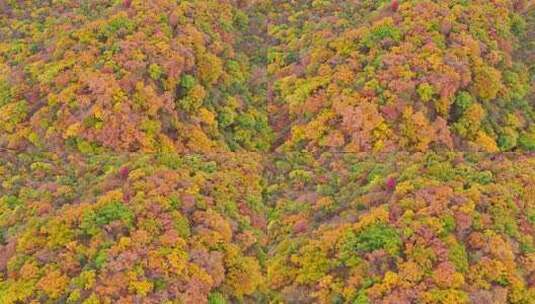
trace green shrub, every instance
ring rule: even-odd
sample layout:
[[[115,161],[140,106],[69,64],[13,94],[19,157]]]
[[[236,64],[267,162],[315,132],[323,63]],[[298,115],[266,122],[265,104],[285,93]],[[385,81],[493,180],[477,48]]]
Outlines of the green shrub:
[[[469,93],[465,91],[462,91],[457,94],[455,101],[455,105],[458,110],[462,113],[463,112],[470,107],[473,102],[473,98]]]
[[[393,227],[383,223],[376,223],[378,224],[373,224],[367,227],[362,231],[358,233],[351,232],[348,236],[346,243],[346,245],[354,251],[361,253],[366,253],[381,249],[383,249],[390,254],[395,255],[399,252],[401,244],[401,238]]]
[[[461,244],[457,244],[453,246],[451,246],[450,245],[448,259],[454,264],[458,272],[464,272],[468,271],[469,265],[468,260],[468,256],[464,246]]]
[[[427,83],[422,83],[424,84],[419,85],[417,91],[417,92],[419,96],[422,101],[426,102],[430,101],[435,93],[435,90],[433,86]]]
[[[187,91],[188,91],[196,85],[197,83],[196,79],[191,75],[186,74],[181,77],[180,84],[181,88]]]
[[[529,151],[535,151],[535,132],[531,130],[531,132],[524,133],[519,136],[518,142],[519,146],[524,150]]]
[[[97,234],[102,226],[106,225],[114,221],[119,220],[123,222],[126,226],[131,226],[134,218],[134,214],[132,212],[128,207],[123,204],[119,202],[111,202],[96,210],[89,211],[84,214],[80,227],[86,234],[93,235]]]
[[[0,107],[1,107],[9,103],[10,102],[13,95],[12,89],[9,85],[8,82],[2,79],[0,79]]]
[[[368,35],[363,38],[362,44],[367,47],[371,48],[375,46],[380,42],[388,38],[394,41],[400,41],[401,37],[401,31],[392,24],[386,23],[378,26],[372,29]]]
[[[227,302],[225,298],[221,293],[217,292],[212,292],[208,297],[208,304],[226,304]]]
[[[108,38],[113,36],[119,32],[120,30],[124,30],[128,33],[132,32],[136,28],[135,22],[131,20],[125,14],[112,19],[101,30],[99,34],[99,38]]]
[[[159,80],[162,76],[164,73],[163,69],[157,64],[151,64],[149,67],[149,76],[154,80]]]
[[[517,144],[518,138],[518,134],[513,129],[509,128],[505,128],[504,133],[500,134],[498,138],[498,145],[501,151],[508,151],[514,148]]]

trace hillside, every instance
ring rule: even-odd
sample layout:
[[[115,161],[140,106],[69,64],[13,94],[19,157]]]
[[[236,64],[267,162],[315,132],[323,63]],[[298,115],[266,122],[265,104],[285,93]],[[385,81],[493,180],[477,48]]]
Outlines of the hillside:
[[[374,152],[446,150],[491,152],[533,150],[534,124],[533,102],[526,98],[531,89],[527,64],[521,60],[514,60],[513,55],[525,33],[526,23],[522,16],[521,6],[509,1],[482,1],[276,1],[269,31],[275,42],[269,55],[268,70],[272,78],[272,109],[281,133],[284,151],[305,150],[339,150],[351,152]]]
[[[266,112],[260,54],[247,54],[244,47],[238,48],[249,35],[250,17],[254,17],[254,3],[239,5],[237,1],[182,1],[162,0],[140,1],[16,1],[7,6],[0,19],[1,30],[0,57],[0,115],[7,118],[0,130],[0,145],[16,149],[31,148],[78,151],[89,154],[110,151],[144,152],[159,151],[202,152],[241,150],[268,150],[271,135]]]
[[[305,154],[295,153],[276,158],[267,175],[271,185],[267,188],[269,206],[273,208],[269,218],[270,257],[267,264],[267,274],[273,298],[283,303],[531,303],[535,298],[535,199],[533,187],[535,180],[535,158],[531,156],[493,156],[467,153],[429,154],[392,154],[374,157],[363,155],[326,153],[317,159]]]
[[[0,304],[224,304],[228,303],[421,304],[535,304],[535,1],[523,0],[0,0]]]

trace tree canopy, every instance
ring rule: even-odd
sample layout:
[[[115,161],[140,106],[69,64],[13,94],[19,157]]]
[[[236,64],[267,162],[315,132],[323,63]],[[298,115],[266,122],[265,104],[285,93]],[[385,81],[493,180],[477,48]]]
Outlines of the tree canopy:
[[[535,2],[528,0],[0,0],[0,304],[245,304],[342,303],[365,304],[535,304]]]

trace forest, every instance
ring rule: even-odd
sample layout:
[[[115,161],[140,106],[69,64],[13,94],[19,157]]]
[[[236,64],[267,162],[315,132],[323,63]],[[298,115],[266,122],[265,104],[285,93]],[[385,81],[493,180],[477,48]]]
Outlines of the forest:
[[[0,304],[228,304],[232,303],[411,304],[535,304],[535,0],[0,0]]]

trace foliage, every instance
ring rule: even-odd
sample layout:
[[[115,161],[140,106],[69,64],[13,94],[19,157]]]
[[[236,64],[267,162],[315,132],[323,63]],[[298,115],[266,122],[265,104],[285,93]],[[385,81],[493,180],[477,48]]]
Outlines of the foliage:
[[[535,296],[529,273],[524,272],[524,260],[532,256],[533,230],[532,213],[527,205],[533,205],[534,160],[532,156],[519,154],[499,155],[487,155],[479,153],[393,153],[373,156],[366,154],[342,154],[326,152],[316,157],[307,157],[308,153],[288,153],[270,160],[266,176],[272,185],[267,192],[267,204],[273,208],[267,232],[274,243],[267,265],[268,282],[274,291],[273,298],[292,303],[331,303],[331,299],[338,298],[341,303],[477,303],[493,302],[529,303]],[[298,169],[308,173],[307,184],[292,182],[292,173]],[[521,243],[527,243],[523,250],[516,246]],[[304,229],[295,229],[297,224]]]
[[[534,124],[533,103],[519,102],[529,97],[530,82],[526,69],[533,62],[527,41],[531,41],[529,25],[517,11],[520,1],[388,1],[289,1],[279,1],[271,8],[272,21],[268,26],[268,34],[275,42],[270,50],[268,71],[273,79],[274,92],[271,115],[274,129],[281,134],[279,151],[325,151],[374,152],[446,150],[479,151],[493,152],[498,151],[530,150],[524,140],[518,140],[516,135],[526,132]],[[508,127],[505,122],[511,115],[523,123]],[[407,126],[402,120],[415,120],[414,126]],[[291,132],[283,132],[289,125]],[[328,119],[323,115],[330,112]]]
[[[0,188],[0,230],[3,236],[0,245],[0,292],[2,303],[66,301],[70,303],[132,302],[135,298],[160,302],[179,300],[188,303],[225,303],[237,301],[253,301],[259,296],[265,281],[261,266],[263,246],[265,242],[265,206],[261,203],[261,159],[257,154],[196,156],[184,156],[173,153],[154,155],[135,154],[123,155],[112,154],[83,156],[79,155],[68,160],[50,152],[40,153],[5,154],[0,157],[0,169],[3,182]]]
[[[2,4],[0,20],[2,26],[0,52],[0,116],[10,118],[0,128],[0,147],[29,148],[36,145],[41,148],[92,153],[98,150],[115,152],[156,151],[202,152],[235,150],[264,151],[269,147],[271,136],[269,125],[263,123],[267,118],[263,81],[254,74],[262,69],[250,57],[257,56],[257,49],[263,48],[263,42],[257,39],[254,46],[244,46],[253,30],[247,19],[257,15],[255,7],[239,6],[233,1],[173,1],[169,0],[131,1],[54,1],[45,5],[39,0],[19,2],[10,1]],[[217,121],[229,109],[226,100],[237,99],[239,104],[231,109],[233,117],[247,116],[254,124],[261,124],[263,128],[251,128],[246,139],[233,140],[241,136],[243,126],[235,122],[220,125],[206,121],[203,117],[212,116]],[[44,140],[38,144],[28,136],[28,132]],[[150,128],[144,127],[147,120],[154,125]],[[73,139],[78,145],[69,144]]]
[[[535,303],[535,155],[535,116],[533,84],[535,77],[535,5],[527,0],[276,0],[0,0],[0,303],[62,303],[75,304],[124,303],[359,303]]]
[[[394,255],[398,253],[401,240],[394,229],[383,224],[373,224],[357,234],[353,234],[349,236],[348,245],[355,251],[363,253],[371,252],[376,250],[383,249],[389,253]]]

